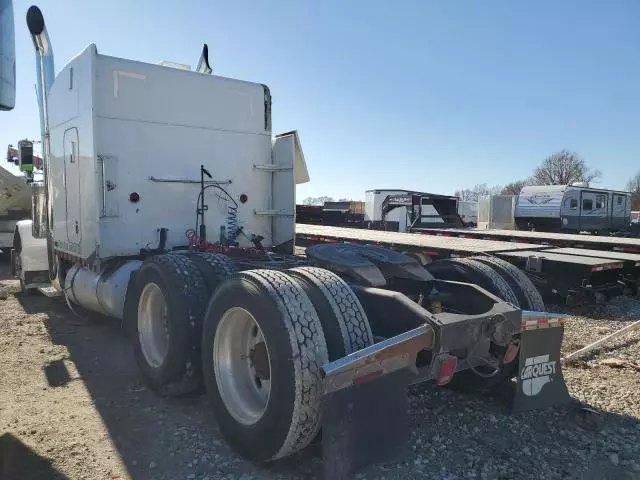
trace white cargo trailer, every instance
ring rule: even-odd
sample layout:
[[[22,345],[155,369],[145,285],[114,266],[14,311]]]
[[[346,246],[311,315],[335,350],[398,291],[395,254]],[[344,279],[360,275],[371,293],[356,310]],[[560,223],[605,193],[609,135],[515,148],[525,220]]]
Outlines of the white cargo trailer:
[[[396,231],[405,232],[427,227],[461,226],[461,221],[458,215],[458,201],[456,197],[399,189],[378,189],[365,191],[365,222],[370,222],[370,226],[377,228],[379,223],[384,223],[384,228],[394,225]]]
[[[497,229],[508,230],[515,229],[514,213],[517,200],[517,197],[512,195],[488,195],[480,198],[478,202],[478,229]]]

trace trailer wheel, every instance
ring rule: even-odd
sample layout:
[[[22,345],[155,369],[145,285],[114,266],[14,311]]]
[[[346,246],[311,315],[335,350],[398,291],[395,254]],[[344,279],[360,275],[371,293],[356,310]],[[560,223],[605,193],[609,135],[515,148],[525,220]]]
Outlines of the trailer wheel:
[[[237,274],[219,286],[211,300],[204,321],[202,344],[202,361],[205,386],[222,434],[231,447],[247,459],[261,462],[282,458],[306,447],[319,433],[322,391],[320,367],[328,361],[327,347],[319,318],[310,300],[300,285],[284,273],[272,270],[249,270]]]
[[[220,283],[237,272],[237,265],[227,256],[222,254],[209,252],[191,252],[188,256],[200,270],[203,275],[208,288],[211,295]]]
[[[203,315],[208,297],[208,290],[202,274],[188,256],[177,254],[163,254],[146,259],[136,274],[131,293],[131,308],[126,310],[128,329],[133,335],[135,356],[146,384],[159,394],[165,396],[179,396],[194,392],[201,387],[201,375],[199,349]]]
[[[524,296],[523,301],[519,301],[519,306],[523,308],[535,311],[545,311],[545,306],[541,295],[536,287],[527,275],[517,267],[505,260],[495,257],[482,256],[480,257],[474,257],[474,259],[489,265],[502,274],[513,289],[519,288]]]
[[[479,274],[486,279],[483,283],[478,284],[503,300],[508,302],[516,306],[519,306],[518,298],[510,286],[499,273],[489,266],[482,263],[477,260],[468,258],[459,258],[452,261],[462,264],[470,270]]]
[[[286,272],[300,284],[309,297],[320,319],[325,337],[330,361],[338,359],[373,344],[373,335],[365,312],[358,299],[346,282],[336,274],[328,270],[316,267],[297,267]]]

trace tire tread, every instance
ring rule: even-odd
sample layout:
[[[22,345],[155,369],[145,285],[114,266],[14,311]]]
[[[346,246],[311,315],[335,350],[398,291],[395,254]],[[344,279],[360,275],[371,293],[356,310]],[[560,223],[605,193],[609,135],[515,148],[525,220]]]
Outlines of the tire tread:
[[[475,259],[482,262],[490,264],[503,270],[519,285],[528,301],[528,308],[535,311],[545,311],[545,305],[542,296],[536,287],[527,275],[514,265],[505,260],[495,257],[483,256],[481,257],[472,257]]]
[[[295,380],[295,403],[287,437],[272,460],[288,456],[304,448],[315,438],[321,427],[321,408],[322,390],[321,367],[328,362],[328,356],[325,338],[319,318],[310,300],[302,288],[283,272],[264,269],[242,271],[237,275],[259,285],[260,289],[275,301],[288,334],[293,354],[291,360],[294,364]]]
[[[181,300],[177,304],[187,306],[186,311],[179,316],[189,329],[186,345],[173,348],[187,348],[186,360],[181,376],[168,381],[161,385],[153,385],[154,390],[160,395],[169,397],[184,396],[200,389],[202,384],[201,376],[200,351],[200,343],[203,318],[209,296],[204,276],[187,255],[167,253],[148,258],[145,263],[155,263],[166,275],[168,291]],[[137,332],[137,305],[135,309],[136,330]],[[134,341],[138,341],[137,334]],[[144,268],[144,263],[140,270]]]
[[[345,281],[333,272],[319,267],[296,267],[286,272],[295,279],[300,278],[309,282],[322,293],[329,304],[334,314],[342,336],[342,342],[344,350],[343,354],[346,355],[367,347],[373,344],[373,335],[365,312],[357,297]]]

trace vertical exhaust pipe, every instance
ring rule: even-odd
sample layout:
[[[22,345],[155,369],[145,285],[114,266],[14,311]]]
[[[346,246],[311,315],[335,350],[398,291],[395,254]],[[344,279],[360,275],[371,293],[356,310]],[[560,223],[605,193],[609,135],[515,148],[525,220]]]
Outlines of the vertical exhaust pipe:
[[[49,270],[50,279],[54,280],[57,274],[53,259],[52,222],[52,207],[50,197],[51,188],[50,181],[50,135],[48,113],[48,95],[55,78],[53,50],[41,10],[36,6],[31,6],[27,12],[26,18],[27,26],[32,38],[36,54],[37,92],[43,150],[43,157],[42,162],[44,181],[45,210],[47,229],[39,235],[46,235],[47,243]]]
[[[208,45],[204,44],[202,52],[196,68],[196,71],[200,73],[212,74],[212,69],[209,62],[208,55]]]

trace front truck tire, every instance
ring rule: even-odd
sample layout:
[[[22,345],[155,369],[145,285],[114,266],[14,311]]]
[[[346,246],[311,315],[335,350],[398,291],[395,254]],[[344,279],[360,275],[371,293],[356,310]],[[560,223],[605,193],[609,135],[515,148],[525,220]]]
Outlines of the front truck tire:
[[[202,340],[202,363],[205,386],[222,435],[231,447],[244,457],[253,461],[263,462],[285,457],[306,447],[317,435],[321,426],[322,379],[320,369],[328,360],[327,345],[320,320],[309,298],[300,285],[283,272],[261,269],[241,272],[219,286],[211,300],[205,316]]]
[[[158,394],[164,396],[182,396],[199,390],[202,386],[199,349],[203,317],[209,295],[209,287],[197,265],[186,255],[169,253],[151,257],[145,260],[131,282],[125,314],[125,322],[133,340],[135,357],[145,383]]]

